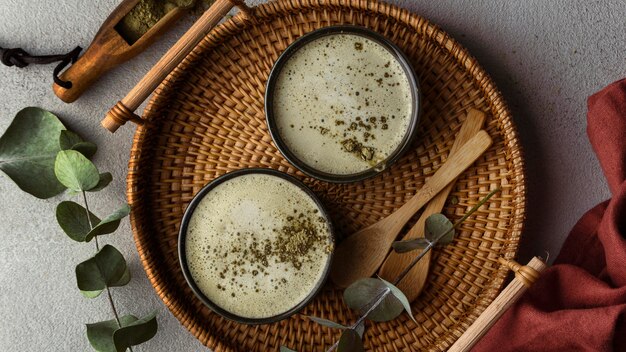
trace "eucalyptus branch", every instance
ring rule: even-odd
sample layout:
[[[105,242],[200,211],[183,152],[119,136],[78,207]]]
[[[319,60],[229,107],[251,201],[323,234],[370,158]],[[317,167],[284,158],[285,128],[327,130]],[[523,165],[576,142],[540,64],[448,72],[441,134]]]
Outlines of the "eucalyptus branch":
[[[86,215],[89,225],[91,232],[94,228],[90,214],[89,206],[87,200],[86,196],[86,192],[84,191],[85,190],[81,191],[85,208]],[[96,237],[96,249],[99,250],[99,246],[97,240],[97,235]]]
[[[123,219],[130,214],[130,208],[127,203],[101,220],[90,212],[86,192],[98,192],[105,188],[112,180],[112,175],[108,172],[100,173],[90,159],[97,151],[96,145],[83,139],[77,134],[67,129],[57,117],[48,111],[35,107],[29,107],[20,111],[4,134],[0,138],[0,167],[4,161],[11,161],[11,172],[7,174],[22,190],[38,198],[47,199],[68,190],[75,195],[81,194],[83,203],[69,200],[61,201],[56,208],[56,219],[60,227],[71,240],[83,243],[95,240],[96,254],[75,266],[76,285],[84,297],[92,299],[98,297],[106,291],[107,297],[115,318],[86,325],[86,335],[92,347],[99,352],[133,351],[131,346],[137,345],[149,340],[156,334],[158,327],[155,312],[140,319],[133,315],[120,316],[113,301],[111,288],[125,286],[130,280],[130,272],[125,259],[121,252],[111,245],[106,244],[101,247],[98,236],[114,233]]]
[[[449,227],[446,231],[439,233],[432,238],[428,240],[428,244],[411,262],[398,276],[392,283],[366,304],[358,310],[364,312],[355,323],[348,328],[353,330],[357,328],[389,295],[392,294],[401,300],[397,293],[391,291],[393,289],[400,292],[399,295],[403,297],[405,301],[401,303],[408,305],[408,301],[404,295],[395,286],[404,279],[417,263],[440,241],[445,237],[453,233],[458,226],[474,213],[492,197],[502,189],[499,188],[492,191],[475,205],[458,220],[453,225],[446,218],[445,220]],[[330,347],[326,352],[331,352],[337,349],[341,340],[339,340]],[[410,307],[405,306],[405,307],[410,314]]]
[[[421,259],[438,243],[438,241],[452,232],[463,222],[483,205],[492,197],[502,189],[498,188],[489,193],[487,196],[482,199],[467,212],[463,217],[456,221],[452,227],[445,232],[440,234],[433,239],[422,251],[418,256],[414,258],[411,262],[398,276],[393,282],[394,285],[396,285],[406,277],[406,276]]]
[[[122,326],[116,307],[113,300],[110,288],[106,285],[106,291],[109,303],[113,313],[116,321],[119,328],[123,327]],[[86,212],[87,217],[90,229],[90,231],[93,231],[94,227],[91,219],[89,207],[87,200],[86,193],[85,191],[81,191],[82,194]],[[98,236],[95,236],[94,239],[95,240],[96,252],[99,252],[100,250],[98,239]],[[132,348],[130,345],[127,349],[131,352],[133,352]]]
[[[430,242],[422,251],[418,256],[414,258],[411,262],[398,276],[393,282],[394,285],[397,285],[412,269],[435,245],[435,242]],[[453,229],[452,230],[448,230],[447,233],[451,232]]]
[[[377,299],[373,301],[368,304],[369,308],[363,314],[351,327],[351,328],[355,328],[362,323],[369,314],[377,307],[378,307],[391,291],[389,288],[381,293]]]
[[[364,321],[370,313],[380,305],[387,296],[391,293],[391,289],[387,289],[380,294],[376,299],[368,304],[369,307],[351,327],[350,325],[350,329],[356,329],[360,324],[364,323]],[[339,341],[338,341],[328,349],[327,352],[331,352],[335,350],[339,345]]]

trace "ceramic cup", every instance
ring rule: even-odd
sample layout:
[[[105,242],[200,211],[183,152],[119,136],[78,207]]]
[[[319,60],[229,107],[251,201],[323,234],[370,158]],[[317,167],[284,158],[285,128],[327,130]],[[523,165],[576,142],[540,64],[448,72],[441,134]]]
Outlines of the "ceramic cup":
[[[178,243],[178,251],[180,263],[184,277],[194,294],[209,308],[214,312],[228,319],[245,324],[266,324],[282,320],[296,313],[308,304],[322,288],[329,274],[332,261],[334,246],[334,242],[333,227],[327,212],[318,198],[310,189],[297,179],[278,170],[259,168],[250,168],[230,172],[215,179],[202,188],[194,197],[186,209],[180,227]],[[191,218],[196,208],[203,198],[218,186],[226,181],[245,175],[251,174],[257,174],[275,176],[280,178],[300,188],[314,202],[317,207],[318,213],[326,222],[332,243],[332,248],[330,252],[321,276],[306,298],[289,310],[277,315],[265,318],[251,318],[239,316],[228,311],[213,302],[203,293],[194,280],[191,273],[187,262],[186,245],[187,234]]]
[[[274,65],[267,82],[265,97],[265,111],[267,123],[271,136],[276,146],[285,158],[294,166],[307,175],[323,181],[339,183],[348,183],[363,180],[375,176],[392,165],[403,153],[409,149],[414,139],[419,122],[421,109],[421,93],[417,77],[407,57],[398,47],[383,35],[363,27],[347,25],[325,27],[306,34],[296,40],[283,52]],[[297,51],[311,42],[323,37],[338,34],[349,34],[364,37],[382,46],[395,58],[400,65],[409,83],[412,104],[408,127],[401,141],[394,151],[387,156],[383,161],[374,166],[361,172],[350,174],[334,174],[318,170],[298,158],[288,147],[277,126],[275,114],[275,92],[278,78],[284,66]]]

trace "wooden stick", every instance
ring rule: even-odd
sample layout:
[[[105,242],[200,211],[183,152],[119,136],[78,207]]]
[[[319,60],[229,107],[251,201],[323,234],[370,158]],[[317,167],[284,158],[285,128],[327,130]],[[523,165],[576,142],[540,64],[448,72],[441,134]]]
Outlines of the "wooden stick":
[[[244,12],[250,11],[241,0],[217,0],[194,24],[165,54],[155,65],[126,96],[111,109],[101,123],[101,125],[113,133],[128,120],[132,120],[141,124],[141,120],[134,112],[149,96],[167,76],[188,54],[221,19],[236,5]]]
[[[547,266],[540,258],[534,257],[526,266],[522,266],[511,260],[499,258],[500,262],[508,267],[515,272],[515,277],[487,308],[465,332],[451,347],[447,352],[463,352],[470,351],[473,347],[487,332],[513,303],[519,299],[526,290],[532,285],[539,275]]]

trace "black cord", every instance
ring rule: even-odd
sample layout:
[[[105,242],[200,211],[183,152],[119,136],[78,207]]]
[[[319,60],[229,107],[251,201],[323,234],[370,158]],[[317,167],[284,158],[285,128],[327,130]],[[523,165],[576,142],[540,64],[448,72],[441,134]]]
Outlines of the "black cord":
[[[73,63],[77,60],[82,48],[78,46],[67,54],[59,55],[38,55],[40,56],[31,55],[21,48],[17,48],[7,49],[0,47],[0,62],[9,67],[14,66],[21,68],[28,66],[30,64],[48,64],[56,62],[60,62],[53,71],[53,78],[55,83],[63,88],[70,89],[72,86],[72,82],[68,81],[64,81],[59,78],[59,75],[64,68],[71,63]]]

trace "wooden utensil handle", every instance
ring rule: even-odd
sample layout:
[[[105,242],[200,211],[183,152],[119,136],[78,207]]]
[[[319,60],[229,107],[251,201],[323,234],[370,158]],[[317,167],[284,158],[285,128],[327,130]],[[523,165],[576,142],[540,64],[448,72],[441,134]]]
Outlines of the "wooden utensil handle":
[[[515,277],[465,332],[451,347],[447,352],[463,352],[470,351],[473,347],[487,332],[513,303],[531,286],[541,273],[547,266],[540,258],[534,257],[526,266],[522,266],[511,260],[499,258],[500,262],[505,265],[515,272]]]
[[[194,24],[165,54],[127,95],[111,109],[101,123],[101,125],[113,133],[128,120],[141,121],[134,113],[134,112],[167,76],[188,54],[204,37],[234,6],[238,6],[242,12],[249,13],[249,9],[242,0],[217,0]]]
[[[104,55],[99,55],[99,50],[90,45],[87,51],[60,76],[62,80],[71,82],[71,87],[67,89],[56,84],[52,85],[55,93],[63,102],[70,103],[74,102],[79,97],[102,75],[111,69],[114,65],[109,64],[109,57]]]
[[[460,173],[459,170],[464,170],[470,167],[492,144],[492,140],[486,131],[481,130],[466,143],[461,148],[459,152],[450,156],[431,178],[429,178],[419,192],[393,214],[389,217],[403,225],[407,223],[413,215],[441,191],[450,183],[455,180]]]

